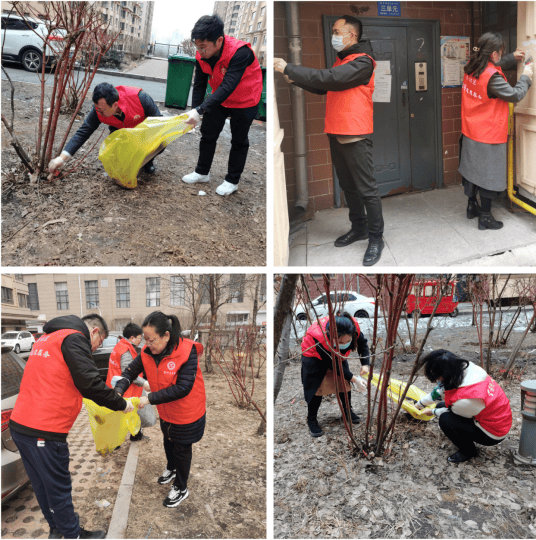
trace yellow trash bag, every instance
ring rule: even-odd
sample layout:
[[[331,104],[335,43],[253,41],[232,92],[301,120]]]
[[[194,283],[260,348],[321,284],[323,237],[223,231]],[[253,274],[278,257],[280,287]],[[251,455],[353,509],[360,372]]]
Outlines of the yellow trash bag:
[[[415,407],[412,400],[417,401],[428,394],[415,386],[411,385],[402,404],[402,408],[405,410],[415,418],[419,420],[430,421],[433,417],[423,415],[424,409],[420,410]],[[398,403],[401,395],[402,395],[406,387],[406,383],[391,378],[387,394],[389,398]],[[378,387],[379,375],[375,374],[372,378],[372,383]],[[435,408],[435,403],[430,406],[426,407],[426,409]]]
[[[126,414],[120,411],[116,412],[104,407],[98,405],[90,399],[83,399],[83,402],[88,412],[91,429],[96,445],[96,450],[103,456],[107,453],[111,453],[115,448],[123,443],[128,432],[135,436],[139,432],[141,425],[141,421],[136,411],[139,403],[139,397],[125,398],[134,405],[135,411]]]
[[[103,163],[106,173],[120,185],[131,190],[137,186],[137,175],[141,167],[156,155],[171,142],[191,130],[193,126],[185,123],[188,116],[184,114],[176,117],[149,117],[135,127],[116,130],[103,141],[99,151],[99,160]]]

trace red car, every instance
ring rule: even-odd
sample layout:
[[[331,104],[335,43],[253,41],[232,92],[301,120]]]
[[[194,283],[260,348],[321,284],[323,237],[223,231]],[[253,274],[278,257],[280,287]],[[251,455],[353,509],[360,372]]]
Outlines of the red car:
[[[437,302],[438,290],[441,283],[431,280],[423,283],[415,283],[412,288],[406,302],[406,310],[409,316],[418,306],[421,314],[431,314]],[[449,282],[447,293],[441,300],[437,309],[436,314],[447,314],[455,318],[458,314],[458,302],[456,294],[456,282]]]

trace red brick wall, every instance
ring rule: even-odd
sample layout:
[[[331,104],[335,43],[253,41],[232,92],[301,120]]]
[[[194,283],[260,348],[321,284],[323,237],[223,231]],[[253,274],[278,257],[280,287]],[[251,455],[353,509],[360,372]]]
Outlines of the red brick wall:
[[[324,133],[325,96],[319,96],[305,92],[308,153],[309,216],[319,210],[333,207],[333,193],[332,168],[327,137]],[[360,17],[377,16],[377,2],[299,2],[301,31],[303,46],[303,66],[322,69],[326,67],[325,60],[322,15],[337,15],[350,14]],[[440,21],[440,35],[471,36],[471,11],[478,9],[478,3],[457,1],[437,2],[401,2],[402,18],[431,19]],[[458,171],[458,142],[461,131],[461,88],[442,88],[442,116],[444,184],[462,183]],[[276,89],[280,123],[285,132],[282,148],[285,155],[287,190],[289,205],[293,207],[295,200],[295,172],[293,158],[293,133],[289,86],[280,75],[276,75]],[[286,28],[284,3],[275,1],[274,18],[274,56],[287,59],[288,44]]]

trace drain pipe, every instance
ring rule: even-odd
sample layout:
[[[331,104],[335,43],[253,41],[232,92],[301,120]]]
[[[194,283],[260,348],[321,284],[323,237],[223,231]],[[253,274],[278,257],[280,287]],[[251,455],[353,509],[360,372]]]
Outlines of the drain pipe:
[[[519,464],[536,466],[536,380],[528,380],[521,383],[521,402],[522,424],[519,447],[518,451],[514,451],[513,459],[515,463]]]
[[[294,209],[289,217],[291,225],[301,221],[306,212],[308,204],[307,159],[307,150],[305,116],[305,101],[304,90],[292,84],[291,89],[291,98],[293,119],[294,141],[294,160],[296,172],[296,192],[297,198]],[[302,48],[299,17],[299,2],[286,2],[286,19],[289,48],[289,63],[302,65]]]

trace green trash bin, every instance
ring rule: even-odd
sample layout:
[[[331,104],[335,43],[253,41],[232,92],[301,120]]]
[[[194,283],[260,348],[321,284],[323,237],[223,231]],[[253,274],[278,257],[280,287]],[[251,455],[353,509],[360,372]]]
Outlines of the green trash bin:
[[[266,121],[266,113],[267,115],[266,106],[266,68],[262,67],[261,69],[262,73],[263,83],[263,87],[261,95],[261,99],[259,105],[258,113],[256,119],[263,120],[261,121]]]
[[[188,98],[192,81],[193,73],[196,59],[188,56],[177,54],[168,57],[168,69],[165,102],[166,107],[186,109]]]

